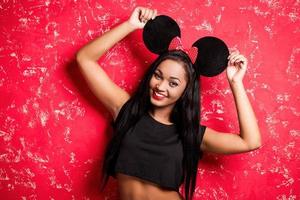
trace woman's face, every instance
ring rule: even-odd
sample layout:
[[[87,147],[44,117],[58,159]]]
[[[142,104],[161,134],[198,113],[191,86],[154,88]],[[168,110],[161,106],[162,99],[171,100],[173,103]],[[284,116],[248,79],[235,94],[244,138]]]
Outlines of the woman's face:
[[[160,63],[152,76],[150,80],[150,96],[151,102],[155,107],[164,108],[168,107],[171,109],[173,108],[176,102],[182,95],[186,87],[187,83],[187,79],[186,72],[182,63],[169,59],[167,59]]]

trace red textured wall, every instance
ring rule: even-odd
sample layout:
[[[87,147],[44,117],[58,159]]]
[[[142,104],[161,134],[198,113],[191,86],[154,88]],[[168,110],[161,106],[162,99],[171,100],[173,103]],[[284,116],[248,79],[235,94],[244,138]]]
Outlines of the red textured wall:
[[[250,61],[244,81],[248,96],[256,113],[262,135],[263,147],[250,153],[226,156],[206,153],[200,163],[195,199],[287,199],[292,200],[300,198],[300,163],[299,159],[300,115],[299,97],[300,53],[300,1],[263,0],[241,1],[220,0],[192,1],[177,0],[173,1],[144,1],[126,0],[98,1],[60,0],[53,1],[1,0],[0,6],[0,199],[109,199],[118,200],[116,180],[111,179],[103,195],[99,191],[100,165],[109,136],[109,114],[88,89],[79,71],[74,58],[76,51],[87,42],[118,24],[128,17],[136,5],[147,6],[158,9],[159,13],[173,17],[181,27],[183,43],[188,46],[200,37],[210,35],[220,37],[232,48],[238,48]],[[131,93],[142,76],[143,71],[155,57],[146,50],[139,30],[133,33],[108,52],[99,62],[113,80]],[[233,97],[226,78],[226,74],[222,73],[218,77],[201,79],[203,104],[202,115],[202,123],[219,131],[238,132],[239,128]]]

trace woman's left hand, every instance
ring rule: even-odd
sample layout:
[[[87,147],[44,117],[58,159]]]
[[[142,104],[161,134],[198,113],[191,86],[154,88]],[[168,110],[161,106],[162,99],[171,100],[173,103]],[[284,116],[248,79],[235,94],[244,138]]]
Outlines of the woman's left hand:
[[[227,66],[227,77],[230,84],[242,82],[242,80],[246,72],[247,68],[248,61],[247,60],[244,56],[245,55],[240,54],[238,50],[237,50],[229,54],[228,61],[229,59]]]

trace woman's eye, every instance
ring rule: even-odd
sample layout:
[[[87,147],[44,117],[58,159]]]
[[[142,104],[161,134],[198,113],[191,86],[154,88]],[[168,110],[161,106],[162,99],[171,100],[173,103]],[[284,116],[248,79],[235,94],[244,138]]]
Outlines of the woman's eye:
[[[161,79],[161,76],[159,74],[155,73],[154,72],[154,77],[157,79]]]
[[[175,82],[171,82],[169,83],[171,87],[175,87],[179,85]]]

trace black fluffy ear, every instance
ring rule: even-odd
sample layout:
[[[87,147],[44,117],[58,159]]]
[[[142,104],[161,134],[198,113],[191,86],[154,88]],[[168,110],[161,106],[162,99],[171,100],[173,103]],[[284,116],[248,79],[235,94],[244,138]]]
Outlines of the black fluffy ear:
[[[180,29],[177,23],[170,17],[163,15],[156,16],[154,20],[149,20],[144,27],[143,32],[143,39],[146,46],[150,51],[156,54],[161,54],[167,51],[170,43],[173,38],[177,36],[181,37],[180,30]]]
[[[210,36],[206,36],[208,37],[203,37],[196,41],[192,46],[194,46],[198,48],[198,55],[194,64],[197,74],[210,77],[218,75],[226,69],[228,60],[227,58],[229,55],[229,51],[227,46],[221,39],[214,37]]]

